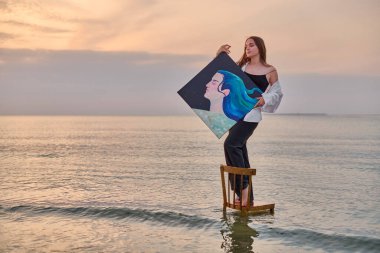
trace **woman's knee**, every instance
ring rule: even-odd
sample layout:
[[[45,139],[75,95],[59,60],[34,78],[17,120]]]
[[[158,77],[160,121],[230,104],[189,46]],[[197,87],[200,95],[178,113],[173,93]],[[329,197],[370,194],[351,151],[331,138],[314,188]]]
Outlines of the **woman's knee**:
[[[235,147],[231,141],[229,141],[226,139],[224,143],[224,150],[228,151],[235,148]]]
[[[226,150],[230,150],[239,149],[243,146],[235,140],[228,138],[227,137],[224,143],[224,149]]]

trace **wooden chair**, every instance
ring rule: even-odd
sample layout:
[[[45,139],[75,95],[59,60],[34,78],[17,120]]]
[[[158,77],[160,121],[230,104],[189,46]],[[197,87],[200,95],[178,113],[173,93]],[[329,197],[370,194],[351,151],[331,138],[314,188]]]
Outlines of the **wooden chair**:
[[[273,215],[275,204],[273,203],[261,203],[259,204],[255,202],[253,206],[250,202],[250,197],[252,190],[252,176],[256,175],[256,169],[250,168],[241,168],[228,166],[224,165],[220,165],[220,169],[222,185],[223,195],[223,211],[226,211],[226,207],[234,209],[239,210],[243,213],[247,214],[248,212],[252,213],[256,213],[270,211]],[[231,189],[231,183],[228,176],[228,172],[229,173],[233,174],[233,185],[236,186],[236,178],[240,176],[240,182],[243,182],[243,176],[247,176],[249,177],[247,205],[242,207],[242,201],[238,204],[235,203],[235,193]],[[227,176],[228,186],[226,190],[226,180],[225,173],[227,173]],[[242,196],[242,189],[240,189],[240,196]]]

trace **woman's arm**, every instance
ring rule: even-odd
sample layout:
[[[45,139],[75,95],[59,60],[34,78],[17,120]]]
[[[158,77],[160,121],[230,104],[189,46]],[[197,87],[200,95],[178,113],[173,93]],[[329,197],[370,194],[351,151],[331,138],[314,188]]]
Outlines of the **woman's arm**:
[[[268,72],[267,79],[270,85],[272,85],[276,82],[278,81],[278,74],[276,69],[274,69],[274,70],[269,73]]]
[[[276,70],[273,66],[272,68],[273,68],[266,76],[267,79],[269,83],[269,86],[267,90],[270,89],[270,85],[271,86],[278,81],[278,75]],[[261,107],[265,105],[267,102],[272,103],[273,98],[271,97],[266,94],[263,96],[258,98],[259,100],[259,102],[254,106],[257,107]],[[263,94],[266,92],[267,92],[266,90]]]
[[[283,95],[281,87],[279,81],[277,80],[276,82],[270,85],[266,91],[262,94],[262,98],[265,100],[265,104],[261,107],[264,112],[268,112],[272,113],[276,111],[278,107],[281,102]]]

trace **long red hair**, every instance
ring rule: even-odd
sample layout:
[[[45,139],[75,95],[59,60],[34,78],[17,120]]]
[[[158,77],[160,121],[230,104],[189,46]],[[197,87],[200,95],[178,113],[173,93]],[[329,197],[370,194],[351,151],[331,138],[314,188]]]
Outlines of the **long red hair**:
[[[249,39],[252,39],[257,47],[258,47],[258,49],[260,57],[260,61],[263,65],[267,66],[271,66],[266,62],[266,49],[265,44],[263,39],[257,36],[249,36],[251,37],[247,38],[245,42]],[[250,61],[246,54],[246,46],[244,46],[244,50],[243,54],[237,63],[237,64],[241,67]]]

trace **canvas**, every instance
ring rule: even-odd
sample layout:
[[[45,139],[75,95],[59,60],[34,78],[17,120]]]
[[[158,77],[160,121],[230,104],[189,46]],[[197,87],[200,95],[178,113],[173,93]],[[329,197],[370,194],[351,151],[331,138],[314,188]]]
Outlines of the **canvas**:
[[[258,101],[257,97],[261,96],[262,92],[231,58],[225,53],[221,53],[214,59],[192,79],[183,87],[177,92],[218,138],[221,138],[237,121],[242,120],[247,113],[252,110]]]

